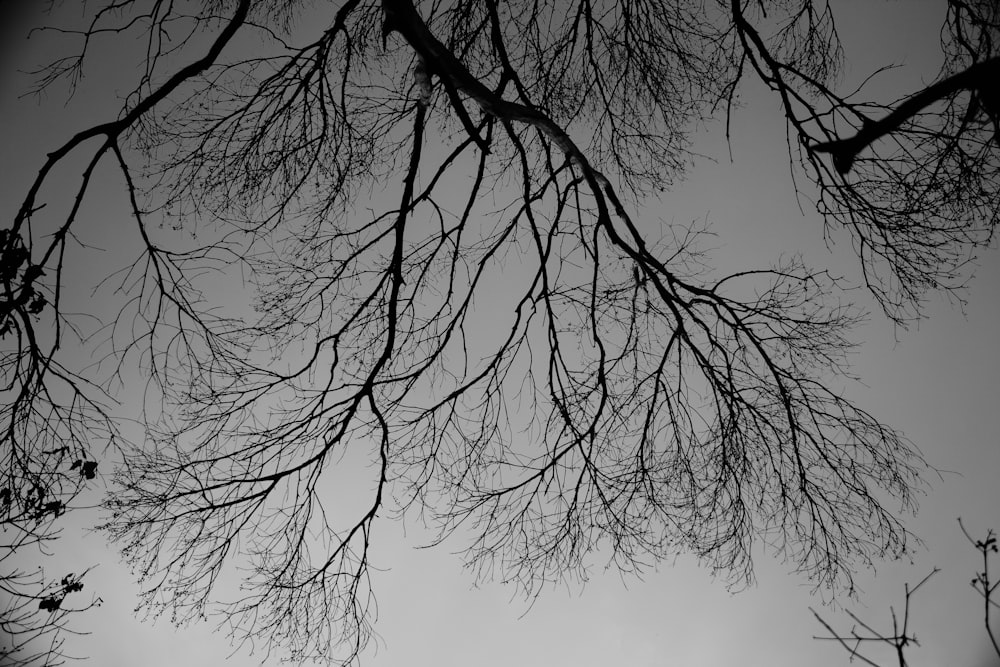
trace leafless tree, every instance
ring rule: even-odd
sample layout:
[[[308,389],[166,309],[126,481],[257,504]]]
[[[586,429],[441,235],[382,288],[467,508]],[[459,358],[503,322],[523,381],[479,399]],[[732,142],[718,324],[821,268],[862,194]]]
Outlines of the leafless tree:
[[[1000,658],[1000,642],[994,629],[993,617],[994,608],[1000,608],[1000,603],[993,597],[1000,585],[996,579],[991,579],[989,567],[992,554],[998,553],[997,538],[995,530],[989,530],[983,540],[974,539],[959,519],[960,526],[964,535],[980,554],[982,559],[981,570],[977,571],[970,583],[972,587],[983,599],[983,621],[990,643],[998,658]]]
[[[5,666],[18,667],[54,667],[74,658],[64,647],[68,635],[83,634],[70,623],[73,616],[101,604],[100,598],[93,598],[81,604],[78,595],[70,596],[83,590],[86,571],[79,574],[69,573],[58,581],[47,581],[43,568],[34,571],[14,569],[5,571],[0,587],[5,597],[0,613],[0,629],[5,640],[0,647],[0,659]],[[6,562],[24,544],[6,545]]]
[[[805,2],[796,22],[810,26],[805,32],[789,23],[791,50],[802,55],[806,65],[796,66],[764,54],[750,57],[756,71],[781,98],[790,127],[799,142],[801,163],[820,192],[818,208],[834,225],[846,227],[859,254],[865,282],[881,303],[885,313],[901,325],[919,315],[922,298],[929,289],[955,292],[966,280],[977,249],[990,243],[997,223],[1000,176],[997,159],[1000,131],[996,82],[1000,74],[1000,7],[991,0],[948,0],[941,5],[947,13],[942,31],[943,67],[935,82],[899,100],[878,104],[863,99],[864,89],[840,98],[827,86],[829,62],[838,62],[842,53],[819,50],[814,39],[796,39],[795,34],[818,35],[835,32],[832,13],[807,10]],[[745,40],[756,46],[759,41],[748,27]],[[832,154],[832,171],[823,158],[825,153]]]
[[[920,646],[916,636],[910,629],[910,602],[917,591],[932,577],[939,571],[936,567],[916,585],[911,588],[908,583],[905,587],[905,594],[902,618],[898,617],[894,609],[890,609],[893,627],[890,635],[878,631],[850,610],[846,612],[854,623],[849,634],[840,634],[814,609],[810,609],[816,618],[831,635],[827,637],[813,637],[818,640],[830,640],[838,642],[849,654],[852,662],[856,659],[865,664],[874,667],[880,667],[879,662],[872,658],[868,650],[873,644],[888,647],[899,667],[907,667],[907,647],[912,646]]]
[[[34,262],[22,236],[0,229],[0,374],[3,396],[0,400],[0,462],[0,635],[0,664],[12,666],[52,666],[64,663],[63,643],[73,614],[96,605],[96,597],[81,606],[75,602],[79,594],[66,601],[67,596],[83,589],[83,573],[67,573],[55,579],[42,567],[51,545],[59,533],[60,519],[79,497],[88,482],[97,476],[99,447],[92,446],[95,439],[111,444],[115,430],[102,404],[94,400],[102,394],[60,362],[56,354],[65,324],[58,317],[59,297],[36,284],[46,271]],[[38,324],[47,312],[54,321],[54,331]]]
[[[850,329],[862,315],[842,302],[839,282],[791,257],[763,269],[720,272],[700,244],[702,228],[662,227],[640,204],[678,180],[692,157],[686,132],[698,121],[733,112],[743,80],[755,76],[775,91],[784,108],[796,173],[813,180],[827,224],[851,234],[865,281],[890,317],[902,324],[917,316],[926,289],[960,289],[965,265],[993,233],[997,207],[995,119],[982,72],[994,67],[995,14],[988,3],[948,2],[947,61],[938,84],[890,105],[834,91],[841,51],[831,5],[813,0],[783,2],[368,0],[336,2],[123,0],[95,7],[87,25],[60,29],[83,46],[39,71],[38,90],[78,86],[95,43],[141,35],[145,67],[116,117],[82,130],[47,154],[5,237],[6,248],[25,247],[29,258],[6,282],[8,304],[24,289],[46,295],[46,309],[31,314],[31,299],[7,316],[20,327],[11,368],[37,357],[37,372],[14,371],[28,407],[55,404],[39,387],[54,378],[94,392],[55,364],[68,320],[60,295],[79,212],[99,163],[116,165],[141,252],[107,283],[123,301],[121,316],[102,331],[122,381],[137,367],[146,378],[145,443],[124,457],[104,528],[143,579],[148,609],[167,611],[179,622],[217,613],[237,641],[282,648],[288,658],[352,662],[370,639],[374,600],[369,583],[372,536],[380,521],[415,516],[460,547],[475,574],[516,583],[531,597],[546,582],[579,575],[598,558],[633,572],[678,552],[691,552],[734,582],[752,580],[751,551],[762,543],[819,585],[850,589],[852,570],[864,561],[906,553],[913,541],[897,512],[912,510],[925,464],[906,439],[842,396]],[[354,516],[323,481],[345,455],[370,460],[372,492]],[[86,163],[68,207],[48,206],[56,166],[82,154]],[[253,303],[219,297],[219,284],[234,278],[254,286]],[[238,571],[242,597],[219,601],[219,582]],[[20,336],[39,315],[52,321],[48,338]]]
[[[814,639],[836,641],[848,651],[852,662],[856,659],[862,663],[874,667],[880,667],[880,663],[869,649],[873,646],[890,649],[893,662],[900,667],[907,667],[908,647],[920,645],[910,627],[910,603],[917,591],[940,570],[936,568],[915,586],[906,585],[903,610],[901,619],[891,608],[892,628],[891,633],[880,632],[849,609],[846,614],[854,621],[850,633],[841,633],[815,611],[811,610],[816,618],[831,635],[824,637]],[[983,616],[986,633],[990,641],[990,649],[1000,661],[1000,645],[997,641],[991,618],[992,608],[1000,606],[994,596],[999,583],[990,579],[989,569],[991,554],[997,553],[997,539],[994,531],[989,529],[984,540],[975,540],[958,520],[963,534],[982,556],[982,569],[976,572],[970,584],[984,600],[984,610]]]

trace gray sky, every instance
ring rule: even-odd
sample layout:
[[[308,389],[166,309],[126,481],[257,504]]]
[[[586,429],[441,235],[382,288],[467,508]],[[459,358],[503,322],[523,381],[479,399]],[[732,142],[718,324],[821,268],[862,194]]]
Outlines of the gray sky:
[[[679,665],[847,665],[847,656],[839,646],[810,639],[824,633],[807,608],[815,607],[839,629],[851,627],[836,606],[828,607],[785,564],[758,553],[756,587],[733,595],[690,557],[663,564],[639,580],[594,568],[588,585],[548,588],[531,608],[499,583],[475,587],[448,546],[418,551],[421,534],[417,527],[382,523],[375,538],[375,565],[386,570],[373,579],[380,613],[375,627],[384,642],[364,656],[363,665],[592,666],[616,664],[644,667]],[[969,586],[978,555],[960,534],[956,516],[978,535],[1000,526],[1000,447],[995,430],[1000,362],[995,343],[1000,325],[1000,258],[995,250],[984,254],[963,315],[946,301],[933,301],[921,326],[898,336],[878,313],[855,336],[865,342],[853,361],[865,384],[850,388],[852,399],[890,425],[901,429],[944,474],[933,483],[910,527],[927,542],[913,563],[883,563],[858,575],[861,599],[840,601],[883,630],[890,630],[889,605],[901,608],[904,582],[916,583],[936,565],[943,569],[914,601],[912,625],[923,647],[909,652],[911,665],[977,665],[986,651],[979,598]],[[718,159],[697,164],[685,182],[648,205],[647,215],[681,223],[707,216],[718,236],[714,262],[728,267],[765,265],[783,253],[804,252],[807,262],[849,277],[857,274],[846,236],[829,252],[823,242],[821,224],[804,198],[801,213],[790,183],[782,123],[774,100],[748,89],[734,123],[732,164],[716,128],[696,149]],[[93,634],[67,642],[71,653],[90,656],[101,667],[216,664],[230,654],[227,639],[203,626],[174,631],[167,622],[141,623],[135,619],[134,585],[98,537],[69,529],[48,566],[52,575],[100,562],[85,583],[106,602],[78,621]],[[9,220],[45,153],[109,107],[101,105],[116,91],[111,77],[97,66],[82,84],[95,87],[63,108],[60,100],[18,100],[19,82],[9,71],[40,62],[45,42],[34,39],[18,51],[16,37],[7,29],[0,106],[0,164],[4,164],[0,195],[3,214]],[[935,75],[943,1],[878,2],[841,0],[840,28],[850,60],[844,87],[887,62],[904,65],[880,83],[887,94],[909,90]],[[88,239],[117,255],[115,221],[127,214],[117,181],[106,168],[85,206]],[[232,658],[233,664],[255,664],[243,651]],[[103,67],[132,66],[106,57]]]

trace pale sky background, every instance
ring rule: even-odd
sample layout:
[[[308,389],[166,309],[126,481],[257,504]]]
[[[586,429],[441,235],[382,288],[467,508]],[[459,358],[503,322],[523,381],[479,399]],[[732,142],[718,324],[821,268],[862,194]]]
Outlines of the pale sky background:
[[[417,527],[383,523],[377,526],[374,562],[385,571],[373,578],[380,613],[375,627],[382,641],[362,657],[366,667],[462,665],[581,666],[628,665],[634,667],[848,665],[848,656],[836,643],[811,640],[824,632],[807,608],[814,607],[845,632],[851,625],[837,607],[828,607],[784,564],[762,554],[756,559],[758,582],[754,588],[732,595],[689,557],[663,564],[641,580],[595,569],[587,586],[548,588],[531,609],[503,585],[475,586],[447,545],[422,551]],[[855,336],[865,342],[853,361],[865,384],[851,387],[851,399],[887,423],[904,431],[934,467],[955,472],[935,480],[910,526],[927,544],[912,563],[881,563],[876,571],[859,571],[860,599],[839,601],[888,633],[890,604],[901,610],[904,582],[917,583],[936,565],[943,569],[914,600],[911,624],[922,644],[908,653],[911,666],[986,667],[980,598],[969,586],[979,556],[959,532],[957,516],[978,536],[1000,527],[1000,442],[994,425],[1000,409],[998,335],[1000,328],[1000,254],[984,252],[964,315],[944,300],[932,301],[928,319],[896,339],[892,328],[877,312]],[[803,199],[804,216],[793,195],[777,101],[749,88],[733,125],[732,164],[717,125],[695,149],[718,159],[697,165],[682,184],[649,204],[647,215],[681,223],[707,216],[718,236],[714,262],[728,268],[766,265],[783,253],[803,252],[807,263],[855,277],[857,264],[844,234],[831,252],[824,246],[820,221]],[[166,622],[141,623],[135,619],[134,584],[99,537],[69,528],[46,565],[52,576],[100,563],[87,578],[85,592],[103,597],[104,605],[78,618],[77,625],[93,634],[66,642],[70,654],[90,656],[95,667],[215,665],[231,654],[227,639],[204,625],[177,631]],[[90,121],[105,119],[115,103],[115,67],[135,67],[128,59],[105,57],[82,83],[98,92],[85,92],[65,107],[57,96],[39,103],[17,97],[26,80],[14,72],[45,60],[43,40],[21,41],[25,26],[38,19],[25,10],[17,27],[8,19],[0,49],[0,216],[9,221],[45,155]],[[844,89],[878,66],[893,63],[905,66],[880,81],[887,95],[912,90],[935,75],[940,59],[937,41],[945,4],[938,0],[882,1],[840,0],[834,3],[848,59]],[[77,229],[85,239],[114,251],[115,226],[125,219],[124,194],[106,167],[92,190]],[[240,651],[229,660],[235,665],[255,665],[261,660]]]

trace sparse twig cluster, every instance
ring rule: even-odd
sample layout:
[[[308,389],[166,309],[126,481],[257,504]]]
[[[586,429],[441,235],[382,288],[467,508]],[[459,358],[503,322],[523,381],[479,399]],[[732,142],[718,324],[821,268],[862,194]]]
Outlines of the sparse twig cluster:
[[[831,635],[814,639],[836,641],[848,651],[852,663],[855,659],[873,667],[885,667],[884,663],[878,662],[869,649],[873,645],[887,646],[891,650],[893,662],[900,667],[907,667],[907,648],[920,645],[910,626],[910,603],[917,591],[940,570],[936,568],[914,586],[906,585],[903,610],[901,619],[891,608],[892,627],[889,633],[881,633],[850,610],[845,611],[854,624],[848,634],[839,633],[822,617],[815,610],[811,610],[816,618]],[[971,581],[972,586],[984,599],[983,618],[986,632],[997,660],[1000,661],[1000,646],[997,642],[991,618],[992,608],[1000,606],[994,596],[999,584],[991,580],[989,572],[990,556],[998,552],[996,534],[991,528],[983,540],[976,540],[968,532],[959,518],[961,530],[970,543],[979,551],[982,557],[982,568]]]

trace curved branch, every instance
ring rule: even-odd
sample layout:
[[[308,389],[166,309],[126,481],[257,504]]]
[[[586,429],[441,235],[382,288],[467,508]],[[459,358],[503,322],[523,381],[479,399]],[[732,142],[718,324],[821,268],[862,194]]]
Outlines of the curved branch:
[[[907,121],[932,104],[940,101],[962,90],[984,91],[996,86],[1000,76],[1000,57],[995,57],[971,66],[964,70],[927,87],[909,97],[886,116],[878,120],[865,122],[863,127],[853,136],[829,142],[824,142],[813,146],[813,151],[830,153],[836,170],[842,175],[849,172],[858,154],[875,141],[897,130]],[[994,117],[999,111],[987,109]]]

